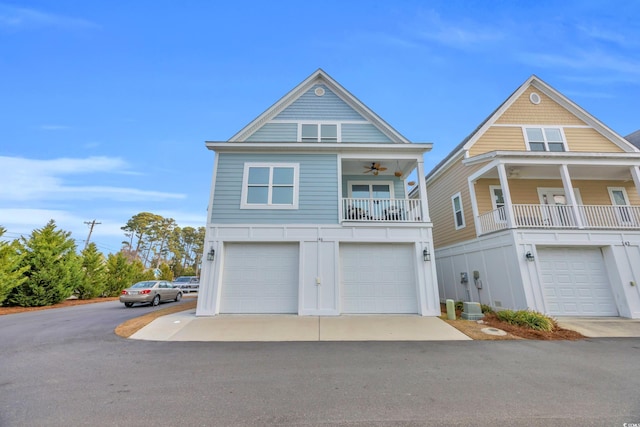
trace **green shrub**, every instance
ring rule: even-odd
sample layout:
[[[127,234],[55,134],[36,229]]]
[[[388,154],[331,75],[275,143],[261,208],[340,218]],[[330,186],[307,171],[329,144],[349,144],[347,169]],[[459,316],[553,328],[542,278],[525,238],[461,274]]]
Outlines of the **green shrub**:
[[[464,302],[462,301],[456,301],[455,304],[455,309],[459,311],[462,311],[464,306]]]
[[[516,311],[510,310],[503,310],[496,313],[497,318],[507,323],[519,326],[527,327],[534,330],[545,331],[552,331],[555,326],[555,322],[549,317],[543,314],[529,310],[520,310]]]
[[[493,313],[494,311],[491,306],[485,304],[481,304],[481,309],[482,313]]]

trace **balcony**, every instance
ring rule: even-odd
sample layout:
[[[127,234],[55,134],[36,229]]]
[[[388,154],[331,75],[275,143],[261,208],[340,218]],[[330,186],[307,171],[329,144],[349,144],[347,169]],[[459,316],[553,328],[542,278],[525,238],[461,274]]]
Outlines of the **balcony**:
[[[601,229],[634,230],[640,229],[640,206],[585,205],[576,205],[576,212],[570,205],[547,205],[525,204],[513,204],[514,221],[514,228],[555,229]],[[507,212],[503,206],[495,210],[479,215],[480,235],[507,229]]]
[[[342,198],[342,221],[367,222],[409,222],[413,223],[418,222],[422,222],[421,205],[420,199],[385,199],[363,198]]]

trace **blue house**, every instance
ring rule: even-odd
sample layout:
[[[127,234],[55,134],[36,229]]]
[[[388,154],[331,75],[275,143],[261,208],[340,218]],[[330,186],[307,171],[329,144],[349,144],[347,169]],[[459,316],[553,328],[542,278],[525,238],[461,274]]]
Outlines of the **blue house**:
[[[410,142],[323,71],[320,68],[226,142],[206,142],[207,148],[216,152],[210,199],[197,316],[207,316],[229,313],[273,313],[307,315],[320,315],[401,313],[428,316],[441,315],[433,253],[432,225],[429,218],[424,178],[423,154],[431,149],[431,144]]]

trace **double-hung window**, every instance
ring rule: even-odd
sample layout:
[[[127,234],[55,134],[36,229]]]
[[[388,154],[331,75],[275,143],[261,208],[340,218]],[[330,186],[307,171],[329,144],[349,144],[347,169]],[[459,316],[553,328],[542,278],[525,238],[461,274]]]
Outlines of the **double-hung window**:
[[[245,163],[244,168],[241,207],[243,209],[298,209],[298,191],[299,165],[295,163]]]
[[[456,230],[460,229],[465,227],[464,215],[462,202],[460,193],[456,193],[452,198],[452,207],[453,209],[455,226]]]
[[[337,124],[301,124],[300,134],[301,134],[301,142],[338,142],[338,128]]]
[[[567,151],[561,128],[551,128],[525,128],[525,135],[530,151],[545,151],[560,152]]]

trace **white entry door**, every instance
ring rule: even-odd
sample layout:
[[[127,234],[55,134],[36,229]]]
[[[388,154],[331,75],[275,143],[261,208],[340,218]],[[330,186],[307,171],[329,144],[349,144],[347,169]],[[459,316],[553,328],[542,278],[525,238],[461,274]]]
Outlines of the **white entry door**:
[[[564,316],[618,316],[618,312],[608,278],[604,261],[600,248],[594,247],[550,247],[537,249],[544,297],[548,314]]]
[[[418,313],[417,286],[414,262],[415,253],[413,245],[370,243],[366,244],[340,244],[340,255],[342,286],[341,293],[342,313]]]
[[[264,243],[229,243],[224,245],[225,255],[221,294],[220,313],[298,313],[298,285],[299,281],[298,272],[299,261],[297,244]]]

